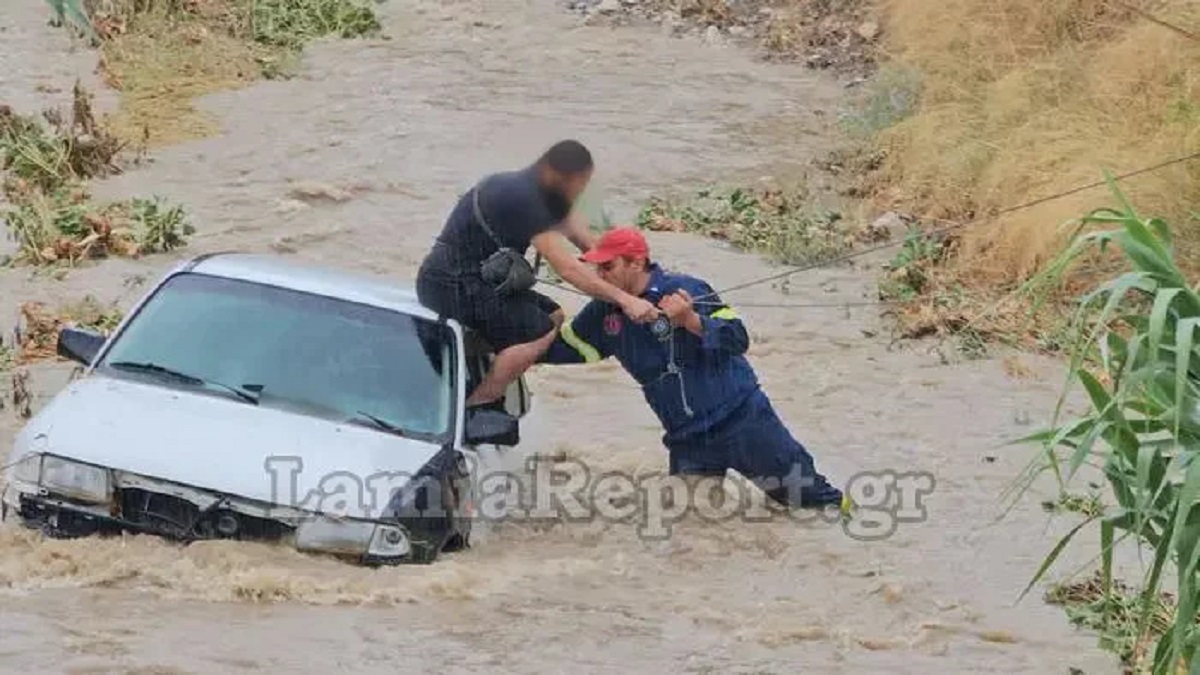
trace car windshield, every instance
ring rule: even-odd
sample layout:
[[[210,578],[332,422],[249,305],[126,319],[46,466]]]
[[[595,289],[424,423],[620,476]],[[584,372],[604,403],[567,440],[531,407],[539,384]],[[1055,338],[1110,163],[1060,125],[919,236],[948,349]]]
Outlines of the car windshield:
[[[107,372],[229,395],[231,387],[242,391],[241,397],[252,403],[340,421],[353,421],[415,437],[443,439],[452,429],[455,340],[451,328],[411,315],[347,301],[260,284],[190,273],[173,276],[144,306],[116,339],[100,366]]]

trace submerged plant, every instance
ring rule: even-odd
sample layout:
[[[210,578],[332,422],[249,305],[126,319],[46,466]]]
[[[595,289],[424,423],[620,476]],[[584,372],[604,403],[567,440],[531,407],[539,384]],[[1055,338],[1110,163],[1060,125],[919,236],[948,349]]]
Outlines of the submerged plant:
[[[744,251],[762,253],[783,264],[804,264],[838,255],[850,249],[857,242],[846,228],[840,213],[816,208],[807,189],[736,188],[699,190],[690,200],[682,201],[655,197],[637,215],[636,226],[647,229],[698,233],[715,239],[723,240]]]
[[[56,109],[45,110],[41,118],[18,114],[8,107],[0,105],[0,171],[5,172],[0,187],[8,204],[0,210],[0,223],[7,229],[9,238],[17,243],[17,253],[4,262],[41,265],[76,262],[112,255],[130,256],[169,251],[186,245],[187,236],[195,232],[181,207],[164,204],[158,197],[100,204],[93,201],[86,180],[122,172],[124,162],[117,159],[125,145],[96,120],[91,105],[91,96],[76,82],[69,116]]]
[[[253,39],[261,44],[297,50],[302,48],[310,41],[329,36],[349,39],[379,34],[383,27],[374,12],[366,3],[353,0],[258,0],[251,4]]]

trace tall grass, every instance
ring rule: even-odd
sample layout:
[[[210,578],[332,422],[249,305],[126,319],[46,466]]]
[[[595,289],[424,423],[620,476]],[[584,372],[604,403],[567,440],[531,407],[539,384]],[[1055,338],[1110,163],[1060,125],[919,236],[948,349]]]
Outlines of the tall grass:
[[[886,206],[953,220],[963,220],[1092,181],[1100,165],[1132,170],[1200,150],[1200,42],[1153,22],[1128,7],[1134,4],[1166,22],[1193,29],[1200,24],[1200,4],[1192,0],[1156,0],[1150,3],[1101,0],[878,0],[884,11],[886,50],[893,64],[920,72],[920,98],[913,113],[881,133],[876,140],[886,152],[877,193]],[[1044,223],[1068,220],[1094,206],[1095,194],[1083,193],[1001,217],[994,226],[964,232],[960,254],[951,261],[971,286],[984,288],[1025,281],[1061,249],[1065,241]],[[1184,268],[1200,268],[1200,229],[1187,216],[1200,198],[1200,161],[1139,177],[1124,188],[1140,204],[1174,221],[1178,235],[1179,261]]]
[[[1155,674],[1174,672],[1181,664],[1192,670],[1200,637],[1200,476],[1200,329],[1200,297],[1176,264],[1173,235],[1165,220],[1140,215],[1110,179],[1111,189],[1120,207],[1097,209],[1084,218],[1069,247],[1025,287],[1045,293],[1086,251],[1116,247],[1131,268],[1085,295],[1075,316],[1078,339],[1071,352],[1069,376],[1081,384],[1091,402],[1091,411],[1068,423],[1058,424],[1065,398],[1060,400],[1052,428],[1023,440],[1044,442],[1046,465],[1030,467],[1029,480],[1041,470],[1052,470],[1062,486],[1085,464],[1099,459],[1117,507],[1091,515],[1054,546],[1029,585],[1038,581],[1083,526],[1099,521],[1104,597],[1115,599],[1112,570],[1116,534],[1154,552],[1140,595],[1137,634]],[[1151,630],[1165,576],[1175,569],[1178,603],[1172,625],[1164,632]],[[1096,225],[1110,228],[1086,232]]]

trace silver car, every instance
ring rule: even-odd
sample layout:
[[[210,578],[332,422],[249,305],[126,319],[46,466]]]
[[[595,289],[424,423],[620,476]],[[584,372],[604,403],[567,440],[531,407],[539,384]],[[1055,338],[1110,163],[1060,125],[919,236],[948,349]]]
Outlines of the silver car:
[[[476,468],[482,446],[500,449],[519,443],[519,420],[530,410],[530,396],[524,379],[515,382],[501,409],[474,409],[466,416],[464,398],[491,363],[489,347],[452,320],[443,320],[420,304],[411,288],[332,270],[305,266],[281,257],[231,253],[199,256],[171,270],[141,298],[110,336],[68,327],[59,334],[59,354],[83,364],[82,372],[28,422],[15,440],[0,506],[0,519],[16,519],[53,537],[76,537],[126,531],[150,533],[182,541],[216,538],[274,541],[306,551],[331,554],[363,564],[430,563],[443,552],[469,546]]]

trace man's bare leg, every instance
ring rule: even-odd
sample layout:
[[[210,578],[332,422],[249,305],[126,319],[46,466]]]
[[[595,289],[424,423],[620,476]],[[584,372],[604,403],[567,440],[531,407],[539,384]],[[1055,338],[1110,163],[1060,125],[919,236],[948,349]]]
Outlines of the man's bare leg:
[[[510,384],[535,363],[550,346],[557,335],[558,327],[556,322],[556,327],[541,338],[533,342],[512,346],[498,353],[491,369],[484,379],[468,398],[466,402],[467,407],[490,403],[502,397]]]

